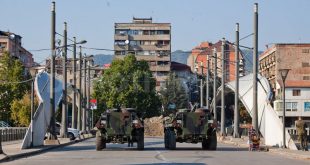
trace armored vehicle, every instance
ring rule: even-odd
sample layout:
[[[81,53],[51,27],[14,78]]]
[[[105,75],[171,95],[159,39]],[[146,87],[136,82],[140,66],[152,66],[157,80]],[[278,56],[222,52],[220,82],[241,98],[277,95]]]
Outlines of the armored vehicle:
[[[176,149],[176,142],[185,143],[202,143],[202,149],[209,150],[216,150],[217,146],[216,123],[213,119],[212,115],[208,109],[200,108],[192,111],[185,109],[180,109],[170,114],[164,118],[164,136],[165,148],[170,149]]]
[[[142,120],[140,120],[136,113],[135,109],[131,108],[125,108],[121,109],[111,109],[101,114],[100,118],[96,124],[95,129],[97,130],[96,135],[96,150],[101,150],[106,148],[106,143],[119,143],[121,144],[128,143],[128,146],[132,146],[134,142],[137,142],[137,149],[142,150],[144,149],[144,129]]]

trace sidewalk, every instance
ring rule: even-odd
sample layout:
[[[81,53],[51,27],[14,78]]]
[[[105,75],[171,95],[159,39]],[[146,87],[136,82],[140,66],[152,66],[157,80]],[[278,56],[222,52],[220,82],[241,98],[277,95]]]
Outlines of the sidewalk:
[[[78,139],[71,141],[70,141],[67,139],[63,139],[59,138],[59,145],[47,145],[36,147],[29,149],[25,149],[21,150],[20,148],[21,146],[22,140],[16,141],[6,142],[2,142],[2,149],[5,154],[0,154],[0,163],[2,162],[9,161],[20,158],[27,157],[42,153],[56,148],[65,146],[80,142],[87,139],[94,137],[94,136],[90,134],[86,134],[84,135],[80,135],[82,136]]]
[[[281,155],[285,157],[293,158],[295,159],[310,160],[310,149],[309,147],[309,151],[294,150],[284,149],[276,147],[272,147],[263,145],[260,146],[262,152],[263,151],[268,151],[271,153]],[[236,138],[230,137],[232,136],[230,136],[224,137],[219,137],[219,142],[227,144],[230,144],[245,148],[246,148],[250,145],[247,144],[248,138],[249,137]],[[264,140],[262,138],[261,140],[261,144],[264,144]]]

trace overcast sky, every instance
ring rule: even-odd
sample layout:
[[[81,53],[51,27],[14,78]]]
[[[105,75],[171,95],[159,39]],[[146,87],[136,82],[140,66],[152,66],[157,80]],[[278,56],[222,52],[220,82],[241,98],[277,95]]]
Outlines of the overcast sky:
[[[56,0],[56,12],[57,32],[62,34],[64,21],[68,22],[68,37],[76,36],[78,40],[86,39],[89,42],[84,46],[89,47],[113,49],[113,41],[114,23],[119,22],[131,22],[133,17],[153,17],[153,22],[166,23],[172,23],[172,50],[190,50],[201,42],[206,41],[215,42],[224,37],[233,42],[235,34],[235,23],[240,22],[240,32],[241,38],[253,32],[253,7],[255,2],[259,3],[259,50],[265,50],[265,45],[273,43],[291,43],[310,42],[310,12],[309,8],[310,4],[310,0],[259,0],[255,1],[249,0]],[[0,26],[0,30],[13,32],[23,37],[23,45],[27,50],[47,48],[50,48],[50,28],[51,0],[0,0],[0,13],[1,17]],[[45,51],[41,52],[32,52],[36,61],[40,62],[49,56],[50,51]],[[114,52],[98,51],[87,50],[88,54],[111,54]],[[252,38],[242,40],[241,44],[247,46],[252,47]]]

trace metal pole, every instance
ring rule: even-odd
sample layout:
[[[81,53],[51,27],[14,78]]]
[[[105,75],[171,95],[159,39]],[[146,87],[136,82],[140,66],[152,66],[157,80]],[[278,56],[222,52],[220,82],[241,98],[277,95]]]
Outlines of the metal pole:
[[[60,133],[60,137],[66,138],[67,136],[67,131],[68,133],[67,126],[67,117],[68,119],[67,112],[68,112],[67,105],[67,69],[66,65],[67,59],[67,24],[68,23],[64,22],[64,31],[63,54],[63,90],[62,107],[62,120],[61,125],[62,125]]]
[[[73,37],[74,42],[73,49],[73,84],[74,88],[73,92],[73,96],[72,113],[72,122],[71,127],[76,129],[77,128],[76,125],[76,97],[77,97],[76,90],[77,89],[76,84],[77,86],[76,81],[76,37]]]
[[[285,132],[286,134],[285,125],[285,119],[286,115],[285,108],[286,110],[285,103],[285,79],[282,79],[283,83],[282,95],[283,99],[282,97],[283,101],[283,119],[282,117],[283,123],[283,148],[286,148],[286,136]]]
[[[206,105],[207,109],[211,108],[209,106],[209,79],[210,69],[209,66],[210,68],[209,54],[207,57],[207,68],[206,72],[207,70],[206,77]]]
[[[55,119],[55,90],[54,92],[55,86],[55,59],[56,55],[55,36],[56,33],[55,28],[56,15],[55,10],[55,2],[52,2],[51,25],[51,48],[52,52],[51,63],[51,67],[50,86],[50,108],[51,118],[49,128],[50,135],[49,138],[50,140],[54,140],[58,138],[57,137],[55,131],[56,120]]]
[[[235,104],[234,115],[234,132],[233,137],[236,138],[240,138],[239,131],[239,121],[240,115],[238,103],[239,101],[239,23],[236,23],[236,33],[235,56],[235,85],[236,87],[234,103]]]
[[[214,57],[214,75],[213,90],[213,103],[214,101],[213,108],[214,115],[214,119],[217,123],[217,105],[216,101],[217,85],[217,51],[215,47],[213,51]]]
[[[31,142],[30,147],[33,147],[33,140],[34,142],[33,136],[34,138],[33,134],[34,136],[33,129],[34,124],[33,122],[34,106],[34,80],[35,76],[34,75],[31,83]],[[1,133],[0,135],[1,137]]]
[[[256,131],[257,135],[259,133],[258,128],[258,114],[257,95],[257,88],[258,70],[258,59],[257,61],[258,55],[258,5],[256,2],[254,5],[254,38],[253,42],[254,46],[253,53],[253,108],[252,123],[253,127]]]
[[[89,103],[90,99],[90,87],[91,83],[90,78],[90,59],[88,59],[87,75],[87,80],[88,78],[87,83],[88,81],[87,97],[87,117],[88,125],[87,130],[89,133],[90,128],[91,130],[90,115],[89,111],[90,109],[90,101]]]
[[[225,43],[226,44],[225,38],[223,38],[222,43],[221,49],[222,53],[222,77],[221,82],[222,80],[221,85],[222,85],[221,100],[221,134],[222,136],[226,136],[225,129],[225,81],[226,75],[225,77],[226,71],[226,61],[225,63],[226,58],[225,45],[226,47]]]
[[[84,75],[83,79],[84,77],[83,81],[84,79],[83,84],[84,82],[83,87],[83,104],[82,104],[83,106],[82,111],[83,109],[82,114],[83,112],[82,117],[82,132],[84,132],[85,134],[86,128],[86,107],[87,109],[86,104],[87,97],[86,94],[86,57],[84,57],[83,60],[84,67],[83,68],[84,73],[83,77]]]
[[[79,91],[78,96],[78,106],[77,123],[77,129],[80,130],[81,130],[81,121],[82,105],[82,48],[83,47],[79,46],[79,69],[78,90]]]
[[[203,63],[202,61],[200,65],[201,71],[200,86],[200,107],[203,107]]]

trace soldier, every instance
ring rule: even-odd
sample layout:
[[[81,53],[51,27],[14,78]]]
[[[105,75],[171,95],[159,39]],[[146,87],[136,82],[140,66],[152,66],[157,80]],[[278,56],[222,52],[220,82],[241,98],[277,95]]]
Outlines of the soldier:
[[[296,126],[298,138],[298,140],[300,143],[301,149],[307,151],[308,151],[308,144],[307,140],[306,127],[307,127],[305,122],[302,120],[300,116],[299,117],[299,118],[296,122]]]

